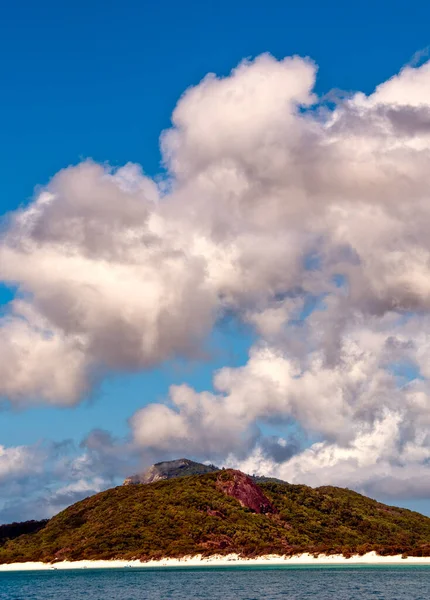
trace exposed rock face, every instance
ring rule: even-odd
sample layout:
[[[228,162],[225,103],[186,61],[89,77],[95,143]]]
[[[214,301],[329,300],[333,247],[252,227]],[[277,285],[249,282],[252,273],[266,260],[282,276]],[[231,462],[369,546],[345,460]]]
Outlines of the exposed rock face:
[[[213,465],[206,465],[184,458],[175,460],[162,462],[154,464],[142,473],[131,476],[124,481],[124,485],[139,484],[146,484],[161,480],[171,479],[179,477],[194,475],[199,475],[216,471],[219,471],[219,468]]]
[[[276,513],[277,511],[262,491],[254,482],[251,477],[237,470],[228,469],[220,473],[217,480],[217,487],[225,494],[238,500],[242,506],[246,507],[258,514]]]

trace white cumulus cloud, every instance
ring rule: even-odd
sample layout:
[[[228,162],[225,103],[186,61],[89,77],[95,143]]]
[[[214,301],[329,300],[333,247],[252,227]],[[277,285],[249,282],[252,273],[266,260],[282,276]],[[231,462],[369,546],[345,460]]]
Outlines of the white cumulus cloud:
[[[295,423],[315,443],[272,467],[288,478],[315,481],[314,471],[332,481],[356,481],[371,487],[373,481],[403,481],[407,468],[426,473],[428,457],[429,394],[430,202],[430,62],[418,67],[407,66],[368,96],[356,91],[329,108],[314,93],[317,68],[309,59],[294,57],[279,61],[267,54],[242,63],[224,79],[211,75],[183,94],[172,115],[172,127],[162,135],[161,144],[168,175],[159,186],[133,164],[116,170],[88,161],[58,172],[29,205],[9,217],[0,246],[0,277],[19,291],[0,323],[0,393],[12,402],[42,402],[71,405],[82,399],[106,370],[142,370],[177,356],[199,358],[206,338],[226,312],[254,329],[256,339],[247,364],[235,370],[226,366],[214,375],[214,388],[200,393],[185,385],[172,388],[167,401],[142,408],[130,420],[135,445],[153,452],[171,452],[179,448],[196,454],[228,456],[240,462],[260,453],[262,461],[271,461],[262,425]]]

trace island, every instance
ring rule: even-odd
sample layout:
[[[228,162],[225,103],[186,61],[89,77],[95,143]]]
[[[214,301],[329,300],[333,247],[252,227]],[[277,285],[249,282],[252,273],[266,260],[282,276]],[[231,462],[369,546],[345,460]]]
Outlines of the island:
[[[96,494],[72,505],[47,521],[0,526],[0,564],[27,563],[45,563],[53,565],[66,561],[138,561],[143,563],[188,557],[236,556],[245,559],[268,556],[291,557],[305,554],[312,556],[341,556],[345,558],[372,554],[383,557],[430,557],[430,518],[406,509],[386,505],[350,490],[331,486],[313,488],[264,477],[252,476],[233,469],[220,469],[213,465],[205,465],[184,459],[155,464],[143,473],[127,478],[123,485]]]

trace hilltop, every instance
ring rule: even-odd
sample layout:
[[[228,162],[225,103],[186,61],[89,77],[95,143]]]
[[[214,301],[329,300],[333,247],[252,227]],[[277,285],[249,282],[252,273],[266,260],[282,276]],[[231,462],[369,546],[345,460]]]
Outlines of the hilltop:
[[[123,485],[142,484],[146,484],[158,481],[193,475],[199,475],[214,472],[221,471],[220,468],[212,464],[207,465],[184,458],[173,460],[156,463],[141,473],[126,478]],[[279,479],[270,477],[254,475],[249,475],[255,483],[265,483],[270,482],[287,483]]]
[[[175,460],[160,462],[151,466],[143,472],[126,478],[123,485],[140,484],[146,484],[161,480],[171,479],[184,476],[199,475],[221,470],[214,465],[207,465],[184,458]]]
[[[430,555],[430,519],[412,511],[385,505],[349,490],[328,486],[314,489],[307,486],[273,482],[256,484],[253,479],[239,471],[225,470],[168,479],[145,484],[124,485],[100,493],[74,504],[51,519],[38,530],[0,544],[0,563],[10,562],[121,558],[128,560],[135,558],[144,560],[200,554],[206,555],[235,553],[248,557],[266,554],[326,553],[363,554],[372,550],[384,555],[405,554],[413,556]]]

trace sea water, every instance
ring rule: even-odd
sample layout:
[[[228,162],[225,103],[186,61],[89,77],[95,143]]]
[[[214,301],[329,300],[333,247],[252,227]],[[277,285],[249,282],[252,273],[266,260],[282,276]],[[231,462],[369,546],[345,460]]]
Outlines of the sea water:
[[[236,567],[220,568],[214,567],[180,568],[87,570],[23,572],[0,572],[0,600],[189,600],[193,599],[252,600],[409,600],[430,600],[430,567],[422,566],[358,566]]]

